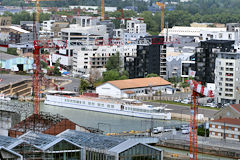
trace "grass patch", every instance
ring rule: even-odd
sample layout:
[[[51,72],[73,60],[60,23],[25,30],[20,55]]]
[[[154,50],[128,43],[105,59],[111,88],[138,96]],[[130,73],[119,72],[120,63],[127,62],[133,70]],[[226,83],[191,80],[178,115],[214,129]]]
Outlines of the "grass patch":
[[[177,102],[171,101],[166,101],[160,100],[162,101],[158,100],[151,100],[147,102],[154,102],[167,104],[171,104],[183,106],[190,107],[190,104],[185,104]],[[218,108],[214,108],[203,106],[199,106],[199,108],[205,109],[216,110],[221,110]]]

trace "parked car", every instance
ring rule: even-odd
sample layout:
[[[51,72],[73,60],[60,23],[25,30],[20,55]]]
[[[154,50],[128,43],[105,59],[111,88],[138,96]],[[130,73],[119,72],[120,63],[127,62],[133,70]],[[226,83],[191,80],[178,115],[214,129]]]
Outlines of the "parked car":
[[[155,127],[157,128],[153,128],[153,133],[156,134],[163,132],[164,132],[164,127]]]
[[[208,103],[204,105],[204,106],[208,107],[212,107],[213,108],[217,107],[216,104],[212,103]]]
[[[185,99],[181,101],[181,103],[186,104],[190,104],[191,102],[192,101],[187,98],[185,98]]]
[[[190,130],[186,129],[184,130],[182,130],[182,134],[189,134],[190,132]]]
[[[181,102],[181,99],[175,99],[174,102],[179,102],[177,103]]]

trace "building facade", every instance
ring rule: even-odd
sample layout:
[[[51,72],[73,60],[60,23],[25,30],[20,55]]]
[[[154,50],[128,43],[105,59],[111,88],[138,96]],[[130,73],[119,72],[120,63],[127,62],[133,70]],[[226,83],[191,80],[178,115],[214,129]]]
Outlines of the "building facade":
[[[221,118],[223,119],[218,119],[210,121],[209,124],[209,136],[213,138],[218,138],[222,139],[231,140],[240,141],[240,119],[226,118]]]
[[[216,95],[215,98],[217,103],[226,104],[226,103],[235,104],[239,104],[240,102],[240,53],[234,52],[221,52],[217,54],[215,70],[215,80],[216,92],[215,90]]]
[[[136,54],[136,50],[137,46],[135,45],[113,45],[105,46],[99,45],[101,46],[95,45],[91,45],[87,46],[83,46],[79,48],[81,49],[75,50],[74,49],[73,58],[73,74],[76,75],[86,74],[90,72],[91,69],[98,69],[100,72],[105,71],[105,66],[109,57],[113,56],[114,55],[118,52],[121,59],[123,62],[124,57],[129,56],[135,56]]]
[[[96,87],[96,93],[97,93],[102,96],[108,96],[116,98],[129,98],[134,96],[145,95],[150,93],[150,92],[154,93],[157,91],[161,91],[165,92],[166,90],[166,88],[171,87],[171,83],[165,80],[160,77],[152,77],[150,78],[139,78],[133,79],[121,80],[109,81],[101,85]]]
[[[129,73],[129,78],[141,78],[145,77],[149,74],[153,73],[165,78],[167,74],[166,71],[166,46],[164,43],[164,38],[160,36],[149,36],[147,37],[141,38],[138,40],[137,49],[137,55],[134,57],[131,56],[125,57],[124,62],[124,67]]]
[[[195,58],[195,62],[196,80],[201,81],[203,84],[208,83],[214,83],[215,81],[215,73],[214,75],[215,67],[215,63],[218,52],[229,52],[234,49],[233,48],[234,41],[218,40],[210,40],[202,42],[201,42],[199,47],[196,48]]]

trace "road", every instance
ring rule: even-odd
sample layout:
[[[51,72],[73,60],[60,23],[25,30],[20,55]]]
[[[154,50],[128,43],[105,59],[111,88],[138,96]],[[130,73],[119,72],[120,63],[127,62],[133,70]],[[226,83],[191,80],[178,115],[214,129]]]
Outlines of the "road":
[[[171,104],[163,104],[168,106],[165,107],[168,109],[170,109],[169,112],[174,113],[185,114],[190,115],[190,107],[188,106],[177,105]],[[213,117],[215,113],[219,112],[217,110],[207,109],[199,108],[199,114],[203,114],[206,117]],[[145,102],[145,103],[155,106],[160,106],[160,103],[156,102]]]
[[[232,140],[226,140],[226,141],[222,139],[206,137],[198,136],[198,145],[206,145],[218,148],[226,148],[236,150],[240,150],[239,145],[240,147],[240,142]],[[186,141],[184,142],[188,143],[190,138],[189,137],[190,134],[182,134],[181,131],[176,131],[175,133],[173,132],[166,132],[153,135],[154,137],[158,137],[161,141],[175,140]]]

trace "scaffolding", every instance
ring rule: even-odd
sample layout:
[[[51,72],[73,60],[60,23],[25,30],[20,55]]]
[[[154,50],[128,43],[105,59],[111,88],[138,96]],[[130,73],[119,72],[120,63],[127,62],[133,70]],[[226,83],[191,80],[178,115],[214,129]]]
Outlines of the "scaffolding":
[[[36,132],[49,134],[54,135],[56,135],[62,132],[67,129],[75,129],[76,126],[77,125],[66,118],[58,114],[53,114],[44,112],[40,112],[40,114],[39,115],[35,114],[32,115],[23,120],[10,129],[9,130],[9,136],[13,137],[17,137],[27,132],[31,131]]]

